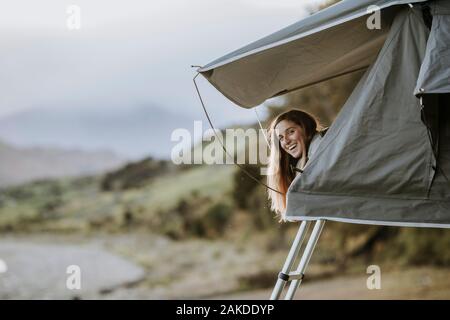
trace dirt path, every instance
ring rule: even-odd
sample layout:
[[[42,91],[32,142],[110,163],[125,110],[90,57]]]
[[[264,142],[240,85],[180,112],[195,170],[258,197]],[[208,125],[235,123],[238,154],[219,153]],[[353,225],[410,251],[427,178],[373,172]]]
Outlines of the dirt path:
[[[330,299],[334,300],[357,299],[450,299],[450,269],[428,268],[417,268],[382,273],[381,282],[381,289],[368,290],[366,284],[367,276],[347,276],[311,282],[308,282],[307,277],[297,292],[295,299],[309,300],[310,299]],[[268,299],[271,293],[271,289],[265,290],[252,291],[212,297],[212,299],[236,299],[240,300],[263,299]]]
[[[96,298],[101,297],[101,292],[107,292],[115,288],[138,281],[145,275],[142,268],[124,259],[105,250],[101,245],[94,243],[76,244],[22,241],[15,239],[1,239],[0,244],[0,258],[3,262],[3,269],[0,275],[0,299],[51,299]],[[69,290],[66,285],[66,280],[72,275],[66,272],[69,265],[76,265],[80,267],[81,275],[81,289]]]
[[[87,237],[80,235],[58,235],[48,234],[1,236],[0,241],[0,259],[6,263],[3,267],[0,260],[0,299],[184,299],[269,299],[272,288],[242,292],[237,290],[248,287],[249,282],[243,284],[243,275],[258,275],[256,284],[271,286],[275,281],[277,268],[283,264],[285,253],[268,257],[261,248],[251,245],[242,246],[224,241],[206,241],[192,240],[180,242],[173,241],[154,235],[133,233],[121,235],[103,235],[97,234]],[[429,267],[388,270],[381,265],[381,290],[370,290],[366,288],[367,275],[362,267],[360,273],[323,279],[315,278],[311,274],[320,270],[311,265],[302,286],[296,295],[296,299],[450,299],[450,269]],[[70,290],[66,288],[67,268],[71,265],[78,265],[81,269],[81,290]]]

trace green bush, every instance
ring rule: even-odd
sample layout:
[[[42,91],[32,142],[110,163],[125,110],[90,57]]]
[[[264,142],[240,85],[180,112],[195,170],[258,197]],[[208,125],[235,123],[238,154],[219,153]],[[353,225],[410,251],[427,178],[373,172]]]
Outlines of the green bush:
[[[255,180],[251,179],[243,170],[240,169],[235,172],[233,179],[234,186],[233,190],[232,195],[233,200],[236,207],[242,209],[248,209],[249,207],[248,199],[250,194],[254,191],[258,184]],[[242,167],[255,178],[260,179],[260,168],[255,165],[243,165]]]
[[[190,237],[207,238],[215,238],[223,235],[226,227],[232,217],[233,209],[230,205],[220,202],[214,202],[208,197],[199,197],[185,199],[181,199],[173,210],[159,212],[160,218],[160,226],[156,226],[160,231],[174,239],[179,240]]]
[[[168,173],[173,167],[166,161],[153,159],[151,156],[138,162],[131,162],[119,169],[105,174],[100,184],[101,190],[105,191],[118,190],[124,190],[141,187],[149,182],[156,177]]]
[[[267,192],[265,188],[261,186],[257,186],[248,196],[247,203],[247,208],[252,218],[252,220],[257,229],[263,230],[276,227],[278,223],[278,220],[275,215],[270,209],[270,205],[269,201],[267,197]]]
[[[226,227],[231,217],[233,212],[232,208],[228,205],[223,203],[217,203],[210,207],[207,211],[204,218],[204,226],[206,230],[207,235],[214,237],[214,236],[223,235]]]
[[[421,265],[429,265],[450,266],[450,230],[446,229],[407,228],[403,228],[394,243],[394,245],[398,255],[408,264]]]

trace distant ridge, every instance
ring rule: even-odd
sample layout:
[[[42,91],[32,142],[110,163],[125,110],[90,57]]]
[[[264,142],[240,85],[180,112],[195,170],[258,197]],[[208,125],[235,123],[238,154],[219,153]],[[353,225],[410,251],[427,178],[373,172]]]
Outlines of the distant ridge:
[[[55,178],[73,176],[81,176],[102,173],[109,170],[114,169],[122,165],[127,161],[124,158],[110,151],[85,151],[73,149],[41,148],[21,148],[13,146],[0,140],[0,187],[4,187],[16,185],[39,179],[48,178]]]
[[[0,118],[0,139],[15,146],[26,147],[35,146],[80,149],[88,151],[95,151],[101,149],[111,150],[126,157],[131,160],[138,160],[149,156],[162,159],[169,159],[172,147],[177,143],[171,141],[171,135],[174,129],[185,128],[192,130],[194,119],[181,113],[175,114],[165,109],[148,105],[135,105],[134,107],[112,108],[98,107],[94,108],[79,108],[75,106],[35,108],[10,115]]]

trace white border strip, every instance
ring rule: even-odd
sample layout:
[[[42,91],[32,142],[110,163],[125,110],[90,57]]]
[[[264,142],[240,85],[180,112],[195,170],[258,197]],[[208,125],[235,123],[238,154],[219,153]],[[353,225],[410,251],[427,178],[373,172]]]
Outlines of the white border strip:
[[[322,217],[302,216],[289,216],[285,218],[289,222],[311,221],[322,220],[326,220],[339,222],[359,224],[372,225],[392,226],[403,227],[410,227],[433,228],[450,228],[450,224],[423,223],[405,222],[382,221],[378,220],[370,220],[356,219],[346,218],[326,217],[320,216]]]

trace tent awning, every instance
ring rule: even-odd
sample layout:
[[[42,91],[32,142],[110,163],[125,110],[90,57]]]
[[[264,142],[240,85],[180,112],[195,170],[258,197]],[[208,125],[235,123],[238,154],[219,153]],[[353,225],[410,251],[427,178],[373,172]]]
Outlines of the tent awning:
[[[224,95],[239,106],[250,108],[262,103],[267,99],[316,83],[341,75],[366,68],[374,61],[383,44],[396,10],[399,6],[414,3],[425,2],[425,0],[344,0],[324,10],[318,12],[298,22],[222,57],[197,70]],[[367,16],[372,13],[368,10],[372,6],[377,6],[381,11],[381,29],[368,29],[367,24]]]

